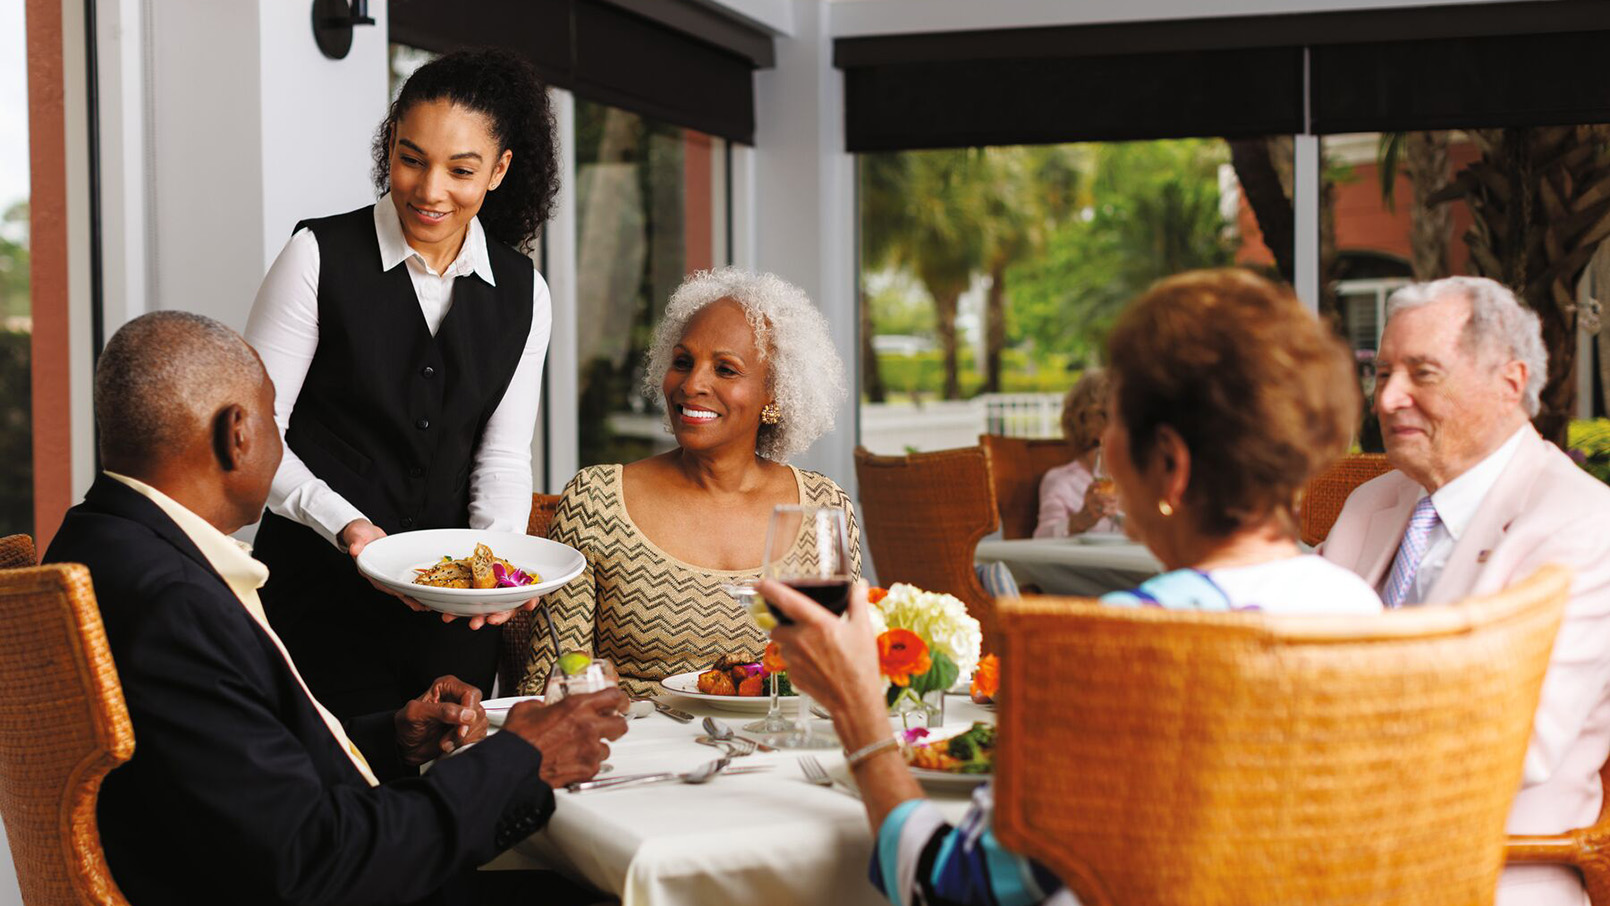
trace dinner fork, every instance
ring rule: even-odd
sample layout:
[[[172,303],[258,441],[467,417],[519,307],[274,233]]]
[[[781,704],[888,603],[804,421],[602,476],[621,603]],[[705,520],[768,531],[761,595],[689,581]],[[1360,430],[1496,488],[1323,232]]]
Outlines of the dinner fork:
[[[808,781],[813,784],[829,788],[837,789],[857,799],[861,798],[859,792],[851,785],[835,778],[827,772],[820,762],[814,756],[804,755],[798,759],[800,766]]]

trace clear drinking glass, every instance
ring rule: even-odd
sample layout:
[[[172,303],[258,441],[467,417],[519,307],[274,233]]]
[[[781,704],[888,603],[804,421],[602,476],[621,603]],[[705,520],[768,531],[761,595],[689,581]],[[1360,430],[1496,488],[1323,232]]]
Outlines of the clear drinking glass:
[[[1106,466],[1104,452],[1098,449],[1092,470],[1093,480],[1093,486],[1101,493],[1109,495],[1116,495],[1116,484]],[[1121,510],[1116,508],[1109,517],[1113,526],[1118,533],[1124,533],[1124,518]]]
[[[616,669],[610,659],[595,657],[584,668],[571,675],[563,674],[557,664],[550,670],[543,696],[544,706],[550,706],[559,702],[569,695],[581,695],[619,687],[619,678]],[[612,771],[612,766],[606,762],[600,766],[599,775]]]
[[[840,508],[796,505],[775,506],[768,529],[763,575],[795,589],[838,616],[847,610],[852,579],[846,513]],[[797,730],[778,744],[793,748],[836,748],[840,744],[827,721],[812,721],[811,703],[807,694],[796,686],[795,691],[799,704]],[[771,607],[772,616],[780,622],[788,622],[781,612]]]
[[[770,687],[770,703],[765,718],[743,725],[742,729],[751,733],[774,735],[788,734],[796,729],[796,724],[783,714],[776,675],[768,676]],[[724,585],[724,590],[731,595],[754,617],[759,595],[755,580],[746,581]],[[773,740],[767,739],[768,744],[773,744]]]

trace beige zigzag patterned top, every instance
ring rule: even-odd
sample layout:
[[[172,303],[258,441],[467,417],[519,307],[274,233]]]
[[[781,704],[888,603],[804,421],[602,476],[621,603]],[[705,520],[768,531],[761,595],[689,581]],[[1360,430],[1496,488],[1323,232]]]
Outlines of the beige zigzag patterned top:
[[[564,647],[613,659],[625,689],[635,695],[651,693],[660,678],[705,668],[724,653],[741,653],[759,660],[766,638],[741,605],[721,587],[739,579],[758,577],[760,570],[726,571],[701,568],[669,556],[644,535],[630,519],[623,500],[620,465],[612,464],[585,468],[567,485],[550,524],[548,537],[581,550],[588,563],[582,575],[547,598]],[[860,535],[848,494],[823,474],[791,468],[796,478],[800,504],[842,507],[848,514],[852,566],[857,578],[861,570]],[[539,694],[555,656],[547,632],[534,630],[519,694]],[[814,558],[814,549],[803,533],[791,557]]]

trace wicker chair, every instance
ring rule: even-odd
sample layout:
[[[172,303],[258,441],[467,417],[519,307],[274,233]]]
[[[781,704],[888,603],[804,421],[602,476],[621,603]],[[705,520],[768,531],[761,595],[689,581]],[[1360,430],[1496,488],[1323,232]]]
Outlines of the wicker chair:
[[[1505,857],[1508,864],[1551,864],[1573,866],[1581,872],[1591,906],[1610,906],[1610,797],[1607,797],[1594,824],[1556,836],[1512,836],[1508,838]],[[1601,785],[1610,792],[1610,761],[1600,771]]]
[[[988,451],[992,478],[1004,539],[1031,538],[1038,523],[1040,481],[1047,471],[1070,460],[1068,443],[1059,439],[1030,439],[984,434],[979,437],[980,445]]]
[[[982,446],[896,456],[880,456],[858,447],[855,454],[860,501],[864,517],[863,533],[881,583],[907,582],[928,590],[952,594],[965,603],[970,613],[982,624],[986,648],[993,648],[994,602],[980,582],[974,568],[974,551],[978,542],[997,528],[998,520],[987,452]]]
[[[536,624],[537,616],[534,612],[521,612],[516,614],[502,626],[498,670],[500,691],[504,695],[512,695],[523,676],[525,660],[529,650],[531,634]],[[528,520],[527,534],[546,538],[549,525],[562,495],[534,493],[531,511]]]
[[[133,731],[86,567],[66,564],[0,571],[0,678],[7,692],[0,700],[0,742],[0,806],[23,901],[31,906],[127,905],[108,870],[96,823],[96,798],[105,774],[131,757],[134,749]],[[39,706],[51,702],[50,718],[42,723]]]
[[[0,538],[0,569],[12,569],[28,567],[37,565],[36,549],[32,538],[25,534],[16,534]]]
[[[1344,457],[1310,480],[1305,487],[1299,506],[1301,535],[1303,541],[1310,545],[1317,545],[1325,539],[1352,491],[1362,484],[1391,470],[1391,466],[1383,454],[1352,454]]]
[[[1001,602],[1002,677],[995,830],[1004,845],[1039,860],[1067,881],[1087,906],[1262,903],[1452,905],[1492,903],[1503,859],[1504,827],[1520,777],[1533,715],[1569,589],[1569,570],[1549,566],[1508,591],[1453,607],[1415,608],[1374,618],[1273,616],[1099,606],[1087,601],[1034,598]]]

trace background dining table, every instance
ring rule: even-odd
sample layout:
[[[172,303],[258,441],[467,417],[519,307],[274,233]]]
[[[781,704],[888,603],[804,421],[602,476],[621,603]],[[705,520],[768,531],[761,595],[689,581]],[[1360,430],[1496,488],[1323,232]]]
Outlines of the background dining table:
[[[557,808],[547,827],[501,856],[487,868],[552,869],[619,898],[622,906],[820,906],[875,906],[888,903],[867,880],[873,839],[861,801],[839,790],[808,783],[797,762],[802,753],[816,757],[831,774],[848,778],[837,748],[760,753],[733,759],[733,766],[772,765],[771,772],[717,777],[705,784],[664,783],[623,789],[557,793]],[[659,714],[630,722],[629,732],[611,747],[609,776],[666,770],[687,771],[719,756],[718,750],[694,741],[703,731],[698,720],[685,724]],[[962,696],[947,696],[945,728],[963,730],[976,720],[994,721],[994,713]],[[699,716],[715,716],[735,728],[759,716],[714,709],[703,703],[667,693],[661,700]],[[929,792],[949,819],[958,820],[968,807],[970,788],[953,786]]]
[[[975,550],[975,563],[1001,562],[1008,566],[1018,586],[1036,586],[1042,594],[1087,597],[1096,597],[1112,591],[1130,589],[1163,571],[1161,563],[1141,543],[1104,536],[1069,536],[1071,537],[980,541]]]

